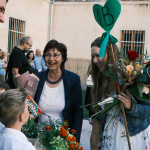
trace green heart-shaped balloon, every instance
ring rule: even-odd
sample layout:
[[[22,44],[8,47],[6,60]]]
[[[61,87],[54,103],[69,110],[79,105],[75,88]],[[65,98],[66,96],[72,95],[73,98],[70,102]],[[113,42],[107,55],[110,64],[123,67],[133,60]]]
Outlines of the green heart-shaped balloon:
[[[100,26],[106,31],[110,32],[114,25],[116,21],[120,14],[121,10],[121,6],[119,2],[117,1],[119,0],[107,0],[104,6],[104,7],[100,5],[96,4],[93,7],[93,11],[95,19]]]

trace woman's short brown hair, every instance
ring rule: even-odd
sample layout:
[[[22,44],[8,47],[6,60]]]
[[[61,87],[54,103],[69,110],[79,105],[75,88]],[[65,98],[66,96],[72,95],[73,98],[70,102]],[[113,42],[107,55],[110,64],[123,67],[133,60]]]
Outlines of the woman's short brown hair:
[[[65,67],[65,63],[67,60],[67,47],[64,45],[66,44],[60,43],[56,40],[50,40],[46,45],[43,52],[43,56],[45,59],[45,55],[47,52],[48,51],[52,49],[56,49],[61,53],[63,61],[61,64],[60,68],[63,69]]]

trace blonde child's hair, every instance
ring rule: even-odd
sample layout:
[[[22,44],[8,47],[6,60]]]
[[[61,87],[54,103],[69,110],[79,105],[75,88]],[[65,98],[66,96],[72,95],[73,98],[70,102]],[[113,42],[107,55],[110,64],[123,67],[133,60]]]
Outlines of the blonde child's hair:
[[[6,91],[0,95],[0,121],[7,127],[9,127],[15,123],[20,114],[24,112],[26,98],[27,96],[24,90],[22,89],[11,89]]]

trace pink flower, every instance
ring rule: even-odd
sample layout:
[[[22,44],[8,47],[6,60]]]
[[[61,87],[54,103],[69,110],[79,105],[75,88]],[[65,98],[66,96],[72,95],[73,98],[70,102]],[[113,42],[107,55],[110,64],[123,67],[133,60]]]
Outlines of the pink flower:
[[[126,65],[126,69],[129,75],[131,75],[132,69],[133,71],[133,66],[132,65],[128,65],[127,67]]]

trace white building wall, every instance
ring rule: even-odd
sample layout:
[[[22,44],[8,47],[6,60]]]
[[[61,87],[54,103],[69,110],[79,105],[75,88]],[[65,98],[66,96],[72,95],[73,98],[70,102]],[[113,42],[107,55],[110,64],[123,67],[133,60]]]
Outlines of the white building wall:
[[[105,2],[55,2],[54,7],[52,23],[52,39],[57,39],[57,40],[66,44],[68,48],[68,58],[77,58],[90,59],[90,47],[91,43],[96,37],[101,36],[104,31],[97,23],[94,18],[92,9],[93,5],[97,3],[97,4],[104,5]],[[46,44],[49,39],[49,34],[50,4],[51,4],[49,0],[10,0],[7,5],[5,16],[6,21],[4,24],[0,24],[0,48],[7,52],[8,44],[8,37],[9,17],[12,17],[26,21],[26,29],[25,33],[31,36],[33,40],[33,51],[37,48],[41,48],[43,50]],[[150,23],[149,19],[150,13],[150,1],[120,1],[122,9],[121,13],[114,27],[110,33],[120,41],[120,30],[124,29],[131,30],[146,30],[145,41],[145,50],[147,49],[150,54]],[[120,46],[120,44],[118,41],[117,45]]]
[[[52,38],[57,40],[66,44],[68,48],[68,57],[71,58],[79,58],[90,59],[91,54],[90,53],[90,46],[92,41],[99,36],[101,36],[104,31],[97,23],[94,18],[94,17],[92,9],[93,5],[96,4],[104,5],[105,2],[55,2],[53,15],[53,19]],[[150,13],[150,2],[148,1],[139,1],[134,2],[134,1],[130,2],[120,1],[121,5],[121,13],[114,27],[110,33],[114,36],[119,40],[120,40],[120,34],[121,36],[120,30],[124,29],[131,30],[144,30],[146,31],[145,40],[145,50],[147,49],[150,54],[150,23],[149,19]],[[116,44],[120,47],[120,41]]]
[[[31,36],[31,37],[33,40],[33,44],[32,49],[35,51],[36,48],[39,48],[43,50],[49,38],[49,28],[50,10],[50,2],[47,1],[49,0],[9,0],[6,7],[5,20],[6,20],[4,24],[1,23],[0,26],[0,47],[2,50],[7,51],[8,45],[8,35],[9,21],[9,17],[14,17],[12,18],[20,19],[26,21],[25,34]]]

